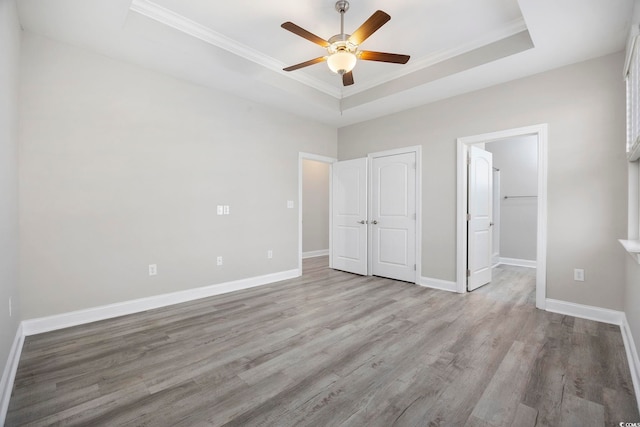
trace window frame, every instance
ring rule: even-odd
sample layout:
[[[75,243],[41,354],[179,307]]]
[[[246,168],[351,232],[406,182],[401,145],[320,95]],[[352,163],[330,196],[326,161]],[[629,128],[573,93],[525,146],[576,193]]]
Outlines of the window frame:
[[[626,108],[626,150],[628,163],[628,216],[627,239],[619,241],[639,265],[640,263],[640,143],[640,30],[639,25],[632,25],[627,44],[623,78],[625,82]]]

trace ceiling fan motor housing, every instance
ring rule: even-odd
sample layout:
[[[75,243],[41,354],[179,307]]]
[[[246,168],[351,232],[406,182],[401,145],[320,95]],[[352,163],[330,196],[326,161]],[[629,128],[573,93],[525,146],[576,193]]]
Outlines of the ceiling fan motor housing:
[[[348,11],[349,7],[349,2],[345,0],[338,0],[335,5],[335,9],[340,13],[344,13],[344,12]]]
[[[347,34],[339,34],[332,37],[328,40],[330,44],[327,48],[330,55],[339,51],[346,51],[355,54],[357,50],[358,46],[348,41],[349,35]]]

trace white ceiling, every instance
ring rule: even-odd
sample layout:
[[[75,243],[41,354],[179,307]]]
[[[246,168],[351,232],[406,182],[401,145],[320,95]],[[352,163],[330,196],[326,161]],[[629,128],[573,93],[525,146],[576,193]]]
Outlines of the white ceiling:
[[[236,0],[228,2],[200,0],[18,0],[19,14],[24,29],[199,84],[222,90],[338,127],[377,117],[437,100],[621,50],[625,46],[634,0],[406,0],[401,2],[352,0],[345,18],[345,32],[350,33],[362,24],[377,8],[391,14],[391,20],[361,45],[363,49],[412,55],[407,65],[359,61],[354,71],[355,85],[344,88],[339,77],[322,63],[287,73],[281,68],[326,54],[324,49],[281,28],[280,24],[288,20],[325,39],[340,32],[340,16],[335,9],[335,0]]]

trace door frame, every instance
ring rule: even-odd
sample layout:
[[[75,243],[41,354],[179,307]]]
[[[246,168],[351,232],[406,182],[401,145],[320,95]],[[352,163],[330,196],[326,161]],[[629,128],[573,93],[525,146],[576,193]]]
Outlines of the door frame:
[[[476,144],[487,143],[520,136],[537,135],[538,172],[537,177],[538,195],[537,218],[536,289],[536,307],[544,310],[546,306],[546,265],[547,243],[547,196],[548,142],[548,125],[545,123],[536,125],[458,138],[457,143],[457,212],[456,289],[458,293],[467,293],[466,273],[467,265],[467,232],[466,221],[468,184],[467,183],[467,155],[469,146]]]
[[[369,183],[373,182],[373,159],[379,157],[383,157],[401,154],[415,153],[416,162],[416,172],[415,176],[416,200],[415,253],[416,258],[415,262],[416,266],[415,284],[421,284],[422,238],[422,146],[410,146],[401,148],[382,151],[368,154],[368,161],[369,169],[367,178]],[[367,258],[369,275],[371,275],[373,261],[372,252],[370,247],[372,240],[372,227],[368,227],[368,249]],[[368,213],[373,212],[372,201],[372,186],[368,184]]]
[[[303,234],[303,228],[302,224],[303,216],[303,160],[310,160],[329,164],[329,249],[330,253],[329,260],[329,267],[332,268],[331,254],[332,242],[332,214],[333,210],[331,193],[333,189],[332,176],[332,169],[331,165],[337,161],[336,158],[304,152],[299,152],[298,159],[298,276],[302,275]]]
[[[494,256],[496,253],[496,246],[498,250],[497,254],[499,259],[500,246],[499,244],[501,223],[500,213],[501,209],[500,202],[500,176],[501,178],[500,169],[493,167],[493,196],[494,200],[492,201],[494,205],[492,211],[494,226],[493,224],[492,247],[492,266],[496,266],[499,262],[498,259],[494,264]]]

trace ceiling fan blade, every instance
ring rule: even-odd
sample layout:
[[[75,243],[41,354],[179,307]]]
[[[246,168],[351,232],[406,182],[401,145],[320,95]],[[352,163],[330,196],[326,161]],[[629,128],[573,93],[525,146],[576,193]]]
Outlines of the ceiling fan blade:
[[[331,44],[329,42],[302,28],[291,22],[286,22],[281,25],[281,27],[299,36],[304,38],[325,48]]]
[[[327,57],[325,55],[324,57],[320,57],[307,61],[291,66],[287,67],[282,70],[286,71],[292,71],[305,67],[318,63],[325,61],[326,61]]]
[[[397,54],[380,52],[368,51],[360,51],[358,55],[360,59],[365,60],[391,63],[406,64],[410,58],[410,55]]]
[[[354,81],[352,72],[348,72],[348,73],[343,74],[342,79],[343,77],[343,86],[349,86],[354,84]]]
[[[359,45],[363,42],[387,22],[392,18],[386,13],[380,10],[378,10],[366,21],[349,37],[349,41],[354,44]]]

